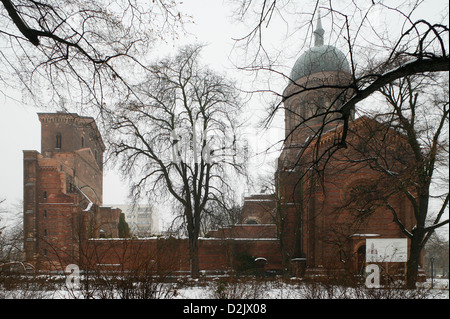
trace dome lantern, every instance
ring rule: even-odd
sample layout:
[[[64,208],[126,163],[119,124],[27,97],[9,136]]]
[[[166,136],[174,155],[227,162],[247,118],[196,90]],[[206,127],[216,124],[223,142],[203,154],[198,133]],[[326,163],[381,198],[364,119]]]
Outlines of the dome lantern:
[[[322,27],[320,13],[319,11],[318,19],[317,23],[316,30],[314,30],[314,35],[315,39],[314,46],[322,46],[324,43],[324,30]]]

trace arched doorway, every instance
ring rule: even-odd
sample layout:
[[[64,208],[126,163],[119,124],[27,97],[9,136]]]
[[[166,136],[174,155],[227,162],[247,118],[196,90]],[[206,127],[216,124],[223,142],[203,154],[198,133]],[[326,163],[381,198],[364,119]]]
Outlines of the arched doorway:
[[[357,252],[357,265],[356,263],[357,269],[357,274],[361,274],[360,275],[364,274],[365,269],[366,255],[366,247],[365,245],[361,245],[358,249]]]

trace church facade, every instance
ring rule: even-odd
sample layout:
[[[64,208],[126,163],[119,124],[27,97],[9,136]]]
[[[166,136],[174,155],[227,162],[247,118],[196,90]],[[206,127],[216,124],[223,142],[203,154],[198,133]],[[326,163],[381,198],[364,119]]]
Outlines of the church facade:
[[[356,119],[354,110],[345,126],[338,108],[352,95],[348,88],[351,78],[349,63],[344,54],[334,46],[324,44],[324,32],[319,18],[314,35],[314,46],[302,54],[293,66],[290,76],[290,81],[284,91],[285,127],[285,138],[274,179],[275,193],[258,202],[257,197],[249,198],[244,206],[251,205],[260,209],[244,210],[243,220],[272,220],[276,227],[280,245],[283,268],[298,276],[311,276],[340,272],[363,273],[366,263],[366,239],[388,239],[407,238],[400,228],[411,229],[414,225],[413,207],[406,197],[398,194],[402,176],[393,174],[385,174],[388,170],[407,173],[412,160],[412,154],[406,143],[405,137],[373,119],[363,116]],[[335,148],[344,133],[344,125],[346,130],[345,147]],[[390,267],[405,268],[404,264],[393,263]]]

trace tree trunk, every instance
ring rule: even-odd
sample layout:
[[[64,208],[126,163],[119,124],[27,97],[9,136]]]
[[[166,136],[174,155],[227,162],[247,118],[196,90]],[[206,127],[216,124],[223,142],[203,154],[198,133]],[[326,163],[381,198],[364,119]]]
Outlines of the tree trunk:
[[[418,268],[419,268],[421,252],[422,248],[421,243],[423,236],[418,236],[417,232],[416,232],[411,240],[410,252],[410,256],[407,263],[406,284],[406,288],[411,289],[416,289],[416,284],[418,277]]]
[[[189,243],[190,263],[190,269],[191,277],[194,278],[198,278],[200,273],[199,265],[198,246],[198,238],[189,238]]]

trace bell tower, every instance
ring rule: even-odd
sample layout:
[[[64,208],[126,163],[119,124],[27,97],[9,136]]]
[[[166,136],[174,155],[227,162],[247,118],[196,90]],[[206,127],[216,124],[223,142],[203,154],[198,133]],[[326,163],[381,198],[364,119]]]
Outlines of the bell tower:
[[[325,31],[322,25],[321,17],[319,15],[312,39],[314,45],[304,52],[296,61],[292,69],[289,82],[284,91],[285,121],[285,138],[282,152],[278,161],[278,166],[275,177],[280,199],[280,213],[285,217],[284,228],[284,239],[286,255],[293,260],[304,263],[308,244],[304,226],[307,222],[307,211],[311,209],[310,204],[305,201],[306,195],[312,184],[310,180],[306,181],[310,160],[299,155],[308,148],[307,142],[326,132],[331,130],[341,124],[339,120],[340,114],[336,112],[345,100],[348,94],[346,88],[351,79],[349,64],[344,53],[332,45],[326,44]]]
[[[338,123],[339,114],[335,113],[347,98],[349,94],[345,88],[351,79],[349,64],[344,54],[334,46],[324,44],[325,39],[320,14],[313,34],[314,38],[314,46],[310,48],[299,57],[295,63],[290,75],[290,81],[284,92],[285,118],[285,147],[292,147],[297,148],[302,146],[308,137],[313,136],[320,130],[326,131],[335,127]]]

